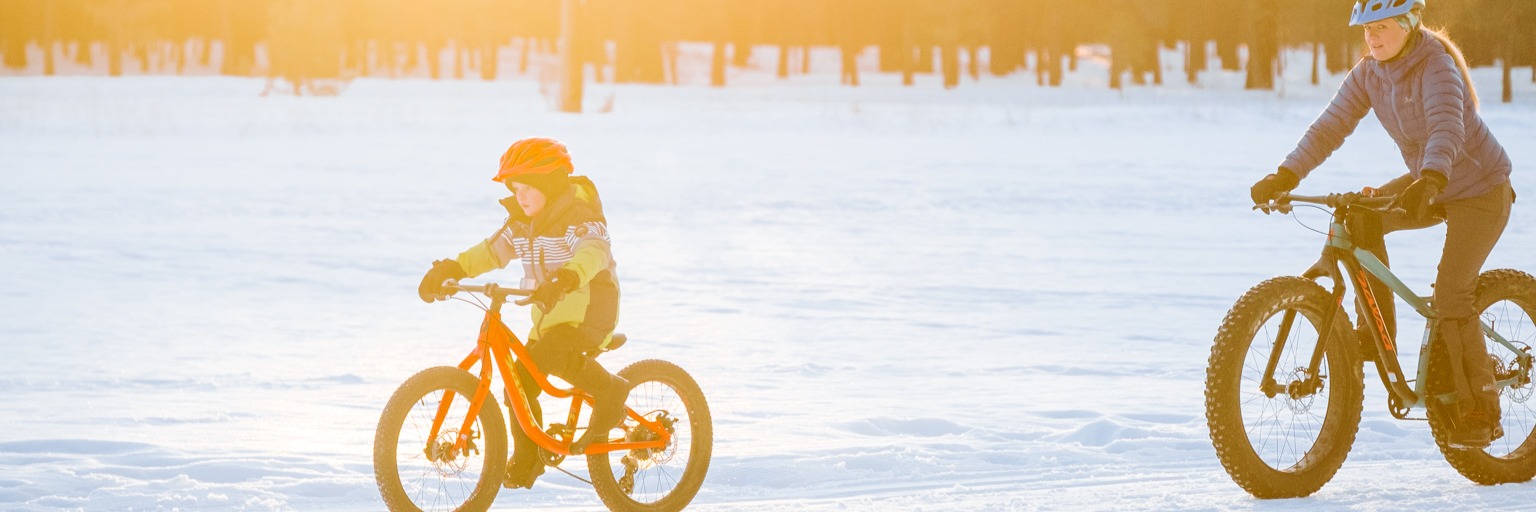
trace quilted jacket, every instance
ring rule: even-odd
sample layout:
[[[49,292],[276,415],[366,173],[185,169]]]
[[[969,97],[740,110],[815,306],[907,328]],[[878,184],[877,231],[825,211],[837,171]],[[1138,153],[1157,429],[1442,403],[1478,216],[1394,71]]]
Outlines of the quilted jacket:
[[[1448,184],[1437,200],[1441,202],[1482,195],[1509,181],[1512,165],[1508,156],[1478,113],[1455,59],[1438,39],[1421,28],[1409,42],[1410,48],[1387,62],[1365,57],[1351,70],[1331,102],[1281,165],[1304,178],[1338,148],[1368,111],[1372,111],[1396,143],[1411,176],[1416,178],[1424,170],[1439,171],[1448,178]]]

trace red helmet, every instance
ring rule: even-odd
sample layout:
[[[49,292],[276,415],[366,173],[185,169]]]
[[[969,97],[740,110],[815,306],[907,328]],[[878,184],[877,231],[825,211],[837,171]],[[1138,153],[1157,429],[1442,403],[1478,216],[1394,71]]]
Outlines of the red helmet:
[[[539,137],[533,137],[520,140],[512,144],[501,159],[499,170],[492,180],[500,183],[512,176],[535,174],[559,174],[569,176],[573,168],[570,157],[565,146],[554,139]]]

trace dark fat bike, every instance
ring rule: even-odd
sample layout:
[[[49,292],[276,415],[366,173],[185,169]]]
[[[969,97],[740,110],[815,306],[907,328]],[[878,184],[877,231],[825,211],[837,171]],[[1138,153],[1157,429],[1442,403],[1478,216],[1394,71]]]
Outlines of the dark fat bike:
[[[1388,410],[1397,419],[1409,419],[1414,410],[1424,410],[1438,448],[1455,470],[1470,480],[1485,485],[1529,481],[1536,474],[1536,405],[1532,403],[1532,339],[1536,337],[1536,278],[1515,269],[1488,270],[1479,276],[1475,300],[1500,397],[1502,437],[1485,449],[1463,449],[1450,443],[1456,420],[1449,354],[1438,336],[1439,325],[1428,298],[1415,294],[1373,254],[1357,246],[1349,228],[1352,209],[1383,209],[1392,199],[1350,193],[1319,196],[1287,195],[1265,207],[1289,214],[1293,203],[1317,204],[1332,209],[1332,219],[1321,259],[1300,276],[1273,277],[1246,292],[1226,314],[1214,342],[1207,372],[1205,403],[1210,436],[1222,465],[1238,485],[1259,499],[1309,496],[1329,481],[1343,463],[1358,431],[1363,399],[1362,360],[1371,359],[1389,398]],[[1407,376],[1399,363],[1397,344],[1386,327],[1366,275],[1376,277],[1427,321],[1415,373]],[[1364,335],[1357,336],[1343,304],[1347,282],[1353,288],[1357,311],[1364,311]],[[1332,288],[1324,288],[1317,280],[1327,277]]]

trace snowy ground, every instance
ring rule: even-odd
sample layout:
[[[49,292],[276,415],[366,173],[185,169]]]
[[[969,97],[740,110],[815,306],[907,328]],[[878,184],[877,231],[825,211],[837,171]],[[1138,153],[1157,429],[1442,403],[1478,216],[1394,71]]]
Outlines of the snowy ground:
[[[413,290],[431,260],[452,255],[490,233],[502,217],[490,175],[501,151],[516,138],[538,134],[562,138],[603,192],[625,291],[622,328],[633,341],[604,359],[612,369],[645,358],[667,358],[689,369],[704,386],[715,413],[716,457],[694,508],[707,510],[1362,509],[1528,509],[1534,484],[1479,487],[1458,476],[1436,452],[1425,423],[1391,420],[1379,389],[1370,388],[1360,438],[1339,476],[1312,498],[1273,502],[1255,501],[1232,483],[1216,461],[1205,430],[1201,392],[1210,341],[1224,312],[1244,290],[1268,276],[1298,272],[1314,259],[1322,239],[1288,218],[1248,212],[1247,186],[1275,166],[1331,95],[1331,88],[1288,82],[1283,93],[1240,91],[1236,75],[1208,74],[1206,86],[1106,90],[1090,61],[1069,88],[1040,89],[1029,76],[985,80],[945,92],[930,75],[912,89],[873,74],[857,89],[835,87],[824,74],[783,83],[745,74],[729,89],[592,86],[588,99],[613,111],[579,116],[551,114],[533,79],[495,82],[356,81],[337,98],[258,97],[262,80],[219,78],[0,77],[0,392],[0,510],[250,509],[375,510],[382,506],[371,475],[371,440],[378,413],[396,384],[420,368],[456,362],[470,347],[480,312],[460,303],[422,305]],[[1302,190],[1321,193],[1378,184],[1402,172],[1400,158],[1373,119]],[[1514,105],[1488,103],[1483,112],[1516,161],[1519,195],[1536,198],[1536,180],[1521,178],[1536,154],[1536,90],[1523,79]],[[600,508],[595,494],[567,476],[551,474],[534,490],[500,494],[497,509]],[[1443,229],[1393,236],[1394,263],[1415,287],[1428,288]],[[1522,203],[1488,266],[1535,269],[1536,223]],[[1485,97],[1497,98],[1495,72],[1478,70]],[[1325,217],[1304,211],[1299,220],[1317,227]]]

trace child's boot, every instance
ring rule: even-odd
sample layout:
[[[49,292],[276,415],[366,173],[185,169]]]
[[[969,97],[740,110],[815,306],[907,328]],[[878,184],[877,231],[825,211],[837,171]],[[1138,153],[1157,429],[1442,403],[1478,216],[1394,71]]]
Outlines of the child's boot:
[[[629,391],[629,382],[622,378],[609,373],[594,360],[585,360],[581,368],[566,379],[595,398],[589,424],[584,434],[571,445],[571,454],[576,455],[582,454],[586,447],[596,442],[606,442],[610,431],[624,418],[625,404]]]

